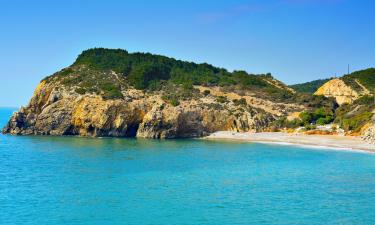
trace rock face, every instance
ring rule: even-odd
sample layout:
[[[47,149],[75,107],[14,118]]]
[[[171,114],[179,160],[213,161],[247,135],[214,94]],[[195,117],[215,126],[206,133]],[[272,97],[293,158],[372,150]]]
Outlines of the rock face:
[[[374,124],[367,129],[365,131],[362,135],[362,138],[363,140],[372,144],[375,144],[375,126]]]
[[[306,106],[289,103],[295,92],[280,81],[275,80],[271,74],[254,75],[243,71],[230,71],[207,64],[196,64],[162,56],[145,53],[129,53],[125,50],[96,48],[87,50],[81,53],[72,65],[44,79],[37,87],[28,105],[22,108],[11,117],[3,132],[18,135],[75,135],[99,137],[183,138],[200,137],[216,131],[258,132],[268,128],[275,119],[287,117],[294,113],[304,111]]]
[[[345,103],[351,104],[355,100],[361,97],[362,96],[371,94],[369,90],[362,84],[361,84],[359,80],[355,79],[353,81],[358,88],[356,89],[348,85],[340,78],[336,78],[331,80],[327,82],[318,89],[314,94],[317,95],[323,95],[327,97],[331,97],[335,98],[338,104],[341,105]]]
[[[372,116],[371,120],[372,121],[368,123],[362,128],[361,133],[362,140],[363,140],[369,143],[374,144],[375,144],[375,116]],[[375,113],[374,111],[373,113]]]
[[[341,105],[345,103],[351,103],[356,99],[359,97],[359,93],[358,93],[350,87],[351,86],[346,85],[344,81],[340,79],[332,79],[320,87],[315,93],[315,95],[323,95],[327,97],[334,97],[339,105]]]
[[[42,81],[36,89],[32,98],[27,106],[22,108],[11,117],[3,132],[18,135],[69,135],[115,137],[173,138],[201,137],[216,131],[263,131],[277,116],[250,105],[240,105],[230,101],[223,103],[217,103],[217,96],[209,95],[202,98],[183,101],[177,106],[173,106],[162,99],[162,96],[157,93],[147,94],[131,88],[123,92],[124,98],[111,100],[96,94],[78,94],[72,89],[64,87],[57,83]]]

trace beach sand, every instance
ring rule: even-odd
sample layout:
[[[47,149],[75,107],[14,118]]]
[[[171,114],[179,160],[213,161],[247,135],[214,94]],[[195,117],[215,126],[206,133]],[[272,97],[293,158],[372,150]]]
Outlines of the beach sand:
[[[203,139],[208,139],[215,140],[215,139],[243,141],[263,143],[284,144],[288,144],[308,146],[322,147],[339,149],[344,150],[350,150],[363,151],[375,153],[375,145],[368,143],[364,142],[360,137],[342,136],[336,135],[313,135],[295,134],[291,134],[280,132],[247,133],[239,133],[227,131],[219,131],[221,132],[216,132]]]

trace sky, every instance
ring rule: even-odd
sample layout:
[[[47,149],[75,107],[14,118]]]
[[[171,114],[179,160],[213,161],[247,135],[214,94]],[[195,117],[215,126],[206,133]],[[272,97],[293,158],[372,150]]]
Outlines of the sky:
[[[205,0],[139,0],[135,1],[119,0],[82,0],[40,1],[0,0],[0,107],[16,107],[26,105],[39,81],[46,76],[72,64],[80,52],[86,49],[95,47],[120,48],[133,52],[149,52],[200,63],[205,62],[231,70],[245,70],[251,73],[271,73],[276,78],[287,84],[299,83],[346,73],[348,63],[353,71],[375,66],[375,18],[374,13],[375,1],[367,0]]]

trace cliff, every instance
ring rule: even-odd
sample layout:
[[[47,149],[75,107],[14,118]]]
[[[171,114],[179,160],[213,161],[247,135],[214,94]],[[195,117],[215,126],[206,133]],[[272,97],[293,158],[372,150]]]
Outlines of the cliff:
[[[231,73],[207,64],[197,64],[184,62],[161,56],[139,53],[131,54],[122,50],[92,49],[82,53],[74,64],[42,80],[36,89],[28,105],[22,108],[11,117],[3,132],[18,135],[73,135],[101,137],[125,137],[170,138],[200,137],[216,131],[251,131],[258,132],[266,129],[275,119],[288,116],[304,110],[304,105],[288,103],[281,98],[290,98],[294,93],[282,83],[274,79],[269,75],[253,75],[240,71]]]
[[[327,97],[332,97],[336,99],[337,103],[341,105],[345,103],[351,103],[355,100],[360,96],[360,94],[352,88],[350,86],[346,85],[344,81],[340,79],[332,79],[321,86],[314,94],[317,95],[323,95]]]
[[[353,72],[352,74],[346,75],[340,78],[333,79],[328,81],[319,88],[314,94],[317,95],[323,95],[327,97],[332,97],[336,99],[337,103],[341,105],[346,103],[351,104],[356,100],[364,96],[371,95],[375,87],[375,68],[369,68],[369,69]]]

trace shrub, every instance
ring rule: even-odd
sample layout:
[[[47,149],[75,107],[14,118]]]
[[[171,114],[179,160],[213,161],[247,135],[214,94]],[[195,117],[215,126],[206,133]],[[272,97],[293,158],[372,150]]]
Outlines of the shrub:
[[[70,68],[65,68],[67,69],[63,69],[59,74],[59,75],[64,76],[66,76],[72,73],[74,71]]]
[[[366,96],[363,96],[357,99],[353,102],[353,104],[366,105],[374,104],[374,97],[369,95],[364,95]]]
[[[342,126],[344,130],[348,131],[350,130],[356,132],[360,131],[360,130],[366,123],[370,122],[373,114],[370,112],[363,112],[363,113],[353,116],[355,117],[347,118],[342,120]]]
[[[305,111],[301,113],[300,114],[299,116],[303,124],[307,125],[310,124],[313,118],[313,117],[312,113]]]
[[[225,96],[218,96],[216,100],[218,100],[216,101],[220,103],[224,103],[228,102],[227,97]]]
[[[316,122],[316,124],[321,125],[323,125],[331,123],[333,120],[334,119],[330,116],[326,116],[328,117],[323,117],[319,118]]]
[[[77,91],[75,92],[81,95],[85,94],[86,93],[86,89],[82,88],[78,88],[74,91]]]
[[[173,94],[167,94],[169,95],[164,95],[163,94],[162,99],[167,102],[173,106],[178,106],[180,103],[178,98],[179,97]]]
[[[129,53],[125,50],[115,49],[93,48],[85,51],[81,53],[73,65],[76,66],[84,65],[91,69],[99,71],[112,71],[127,76],[130,84],[136,88],[141,90],[148,89],[155,90],[157,87],[153,81],[166,80],[170,81],[176,84],[182,85],[186,89],[191,89],[192,85],[215,86],[234,86],[238,90],[252,90],[256,89],[257,93],[264,93],[264,97],[269,98],[275,98],[284,100],[292,96],[291,92],[274,86],[265,80],[273,78],[270,74],[262,75],[258,75],[250,74],[244,71],[235,71],[231,73],[224,69],[212,66],[206,63],[198,64],[174,59],[163,56],[146,53]]]
[[[111,99],[122,98],[123,96],[121,92],[121,87],[111,82],[103,82],[98,84],[100,89],[103,93],[103,97],[106,99]]]
[[[207,96],[210,95],[211,91],[210,93],[210,90],[204,90],[203,94],[205,95],[203,96]]]
[[[275,130],[277,130],[283,128],[296,128],[301,126],[302,125],[302,121],[299,119],[288,120],[286,117],[282,117],[277,120],[276,120],[271,124],[271,128]]]
[[[151,81],[150,81],[148,85],[148,89],[152,91],[158,91],[162,89],[162,85],[163,85],[161,81],[153,80]]]
[[[173,106],[178,106],[180,103],[177,98],[173,98],[170,100],[170,104]]]
[[[233,102],[235,105],[247,105],[247,102],[245,98],[240,98],[242,99],[234,99]]]
[[[305,111],[301,113],[300,114],[299,116],[303,123],[303,124],[307,125],[313,123],[311,124],[315,124],[324,125],[330,123],[334,120],[334,115],[330,108],[325,108],[321,107],[316,109],[312,112]]]
[[[135,88],[140,89],[146,89],[152,81],[167,80],[169,79],[169,72],[168,68],[162,65],[150,63],[143,63],[138,65],[130,72],[130,73],[128,77],[129,81]]]

